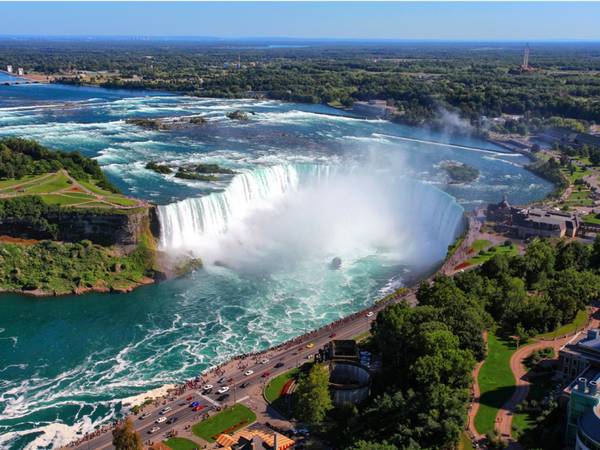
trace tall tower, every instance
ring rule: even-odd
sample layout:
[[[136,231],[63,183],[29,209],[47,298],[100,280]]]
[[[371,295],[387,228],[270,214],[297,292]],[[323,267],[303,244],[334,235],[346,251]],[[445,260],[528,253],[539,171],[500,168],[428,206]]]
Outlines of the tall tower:
[[[528,70],[529,68],[528,62],[529,58],[530,49],[529,44],[526,44],[526,46],[524,50],[523,60],[522,69],[524,70]]]

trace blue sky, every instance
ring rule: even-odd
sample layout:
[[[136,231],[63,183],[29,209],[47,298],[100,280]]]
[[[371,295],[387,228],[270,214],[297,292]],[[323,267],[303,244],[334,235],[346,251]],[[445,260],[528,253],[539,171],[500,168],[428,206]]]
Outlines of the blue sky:
[[[473,40],[600,40],[600,3],[551,2],[510,3],[482,2],[448,3],[344,3],[340,2],[324,3],[233,3],[160,3],[156,2],[106,3],[0,2],[0,35],[184,36],[239,37],[288,37],[311,38]]]

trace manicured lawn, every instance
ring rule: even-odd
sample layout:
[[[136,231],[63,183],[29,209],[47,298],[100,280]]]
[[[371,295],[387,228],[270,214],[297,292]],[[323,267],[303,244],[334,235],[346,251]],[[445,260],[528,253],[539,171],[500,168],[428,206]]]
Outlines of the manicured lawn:
[[[0,189],[7,189],[11,187],[12,186],[16,186],[22,184],[26,182],[30,182],[35,179],[38,178],[45,176],[46,175],[28,175],[18,179],[12,179],[0,180]]]
[[[492,258],[498,254],[505,254],[508,256],[517,255],[517,247],[512,243],[508,246],[504,245],[500,245],[493,247],[488,250],[469,259],[468,262],[469,264],[474,265],[482,264]]]
[[[281,391],[284,385],[291,379],[296,377],[299,373],[299,369],[295,368],[278,376],[274,378],[269,382],[265,388],[265,397],[268,402],[271,403],[278,399],[280,396]]]
[[[29,185],[28,187],[25,187],[25,192],[29,194],[42,193],[51,193],[59,190],[68,188],[71,185],[68,183],[69,179],[63,174],[59,173],[53,176],[48,178],[44,180],[38,184]]]
[[[132,199],[127,198],[122,196],[116,196],[112,195],[114,196],[109,196],[105,197],[105,200],[117,205],[124,206],[135,206],[138,202]]]
[[[577,180],[582,178],[592,173],[590,170],[582,168],[575,166],[575,170],[572,175],[569,170],[565,169],[561,169],[561,172],[569,179],[571,183],[573,183]]]
[[[583,328],[588,318],[588,312],[585,310],[583,310],[578,312],[574,320],[570,323],[564,325],[551,332],[546,333],[535,336],[540,339],[552,339],[556,337],[563,336],[571,333],[578,329]]]
[[[590,214],[583,217],[583,222],[588,223],[596,224],[600,225],[600,218],[595,214]]]
[[[583,190],[581,191],[573,191],[569,197],[566,202],[568,205],[575,206],[593,206],[593,201],[590,197],[591,191],[587,190]]]
[[[483,239],[479,239],[479,240],[474,241],[470,248],[473,252],[477,253],[487,248],[492,245],[492,242],[488,240]]]
[[[494,335],[489,334],[488,343],[488,355],[480,370],[478,380],[481,392],[480,408],[475,418],[475,425],[479,433],[485,434],[494,429],[495,419],[499,409],[511,396],[514,390],[515,382],[510,366],[510,357],[516,349],[514,343],[503,340]]]
[[[111,192],[102,189],[95,184],[95,183],[87,181],[78,180],[79,183],[86,188],[95,193],[100,195],[107,196],[114,196],[115,194]]]
[[[226,409],[204,421],[195,424],[192,428],[193,433],[198,436],[211,443],[215,442],[215,438],[220,434],[224,432],[231,433],[252,423],[256,420],[256,416],[254,412],[242,404],[237,404],[232,407]]]
[[[71,206],[90,201],[95,199],[90,196],[87,198],[76,197],[58,194],[50,194],[48,195],[42,195],[40,196],[45,203],[55,205],[67,205]]]
[[[190,440],[184,438],[174,437],[163,442],[173,450],[194,450],[200,448],[197,444]]]

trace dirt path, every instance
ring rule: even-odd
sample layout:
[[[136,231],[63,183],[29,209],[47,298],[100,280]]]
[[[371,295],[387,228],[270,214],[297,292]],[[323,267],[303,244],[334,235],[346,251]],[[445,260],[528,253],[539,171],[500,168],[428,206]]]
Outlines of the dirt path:
[[[478,432],[475,426],[475,418],[479,410],[480,404],[480,398],[481,394],[478,379],[479,372],[485,360],[477,363],[472,373],[473,380],[472,393],[472,399],[468,414],[468,430],[471,439],[477,442],[486,437]],[[487,345],[488,334],[487,329],[482,336]]]
[[[519,443],[512,439],[512,425],[513,415],[518,405],[527,398],[529,391],[530,383],[527,376],[528,370],[523,364],[524,360],[536,350],[549,347],[553,348],[557,357],[560,349],[565,345],[576,338],[580,333],[599,326],[599,321],[595,317],[599,309],[595,308],[592,311],[592,318],[584,329],[571,335],[566,336],[553,340],[542,340],[522,347],[514,352],[510,360],[510,366],[516,383],[516,387],[514,392],[510,399],[505,403],[499,411],[496,418],[496,430],[503,438],[509,442],[509,449],[517,450],[522,448]]]

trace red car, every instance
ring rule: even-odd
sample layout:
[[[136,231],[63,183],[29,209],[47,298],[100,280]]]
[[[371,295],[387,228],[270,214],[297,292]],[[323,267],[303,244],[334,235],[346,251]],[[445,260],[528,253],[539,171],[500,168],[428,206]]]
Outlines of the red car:
[[[200,411],[205,408],[205,405],[199,405],[195,407],[191,410],[196,412],[199,411]]]
[[[264,378],[268,377],[270,374],[269,372],[264,372],[261,376]]]
[[[186,401],[191,401],[193,398],[193,396],[190,396],[186,398]]]
[[[333,338],[336,337],[336,333],[331,333],[329,336],[329,338]]]

